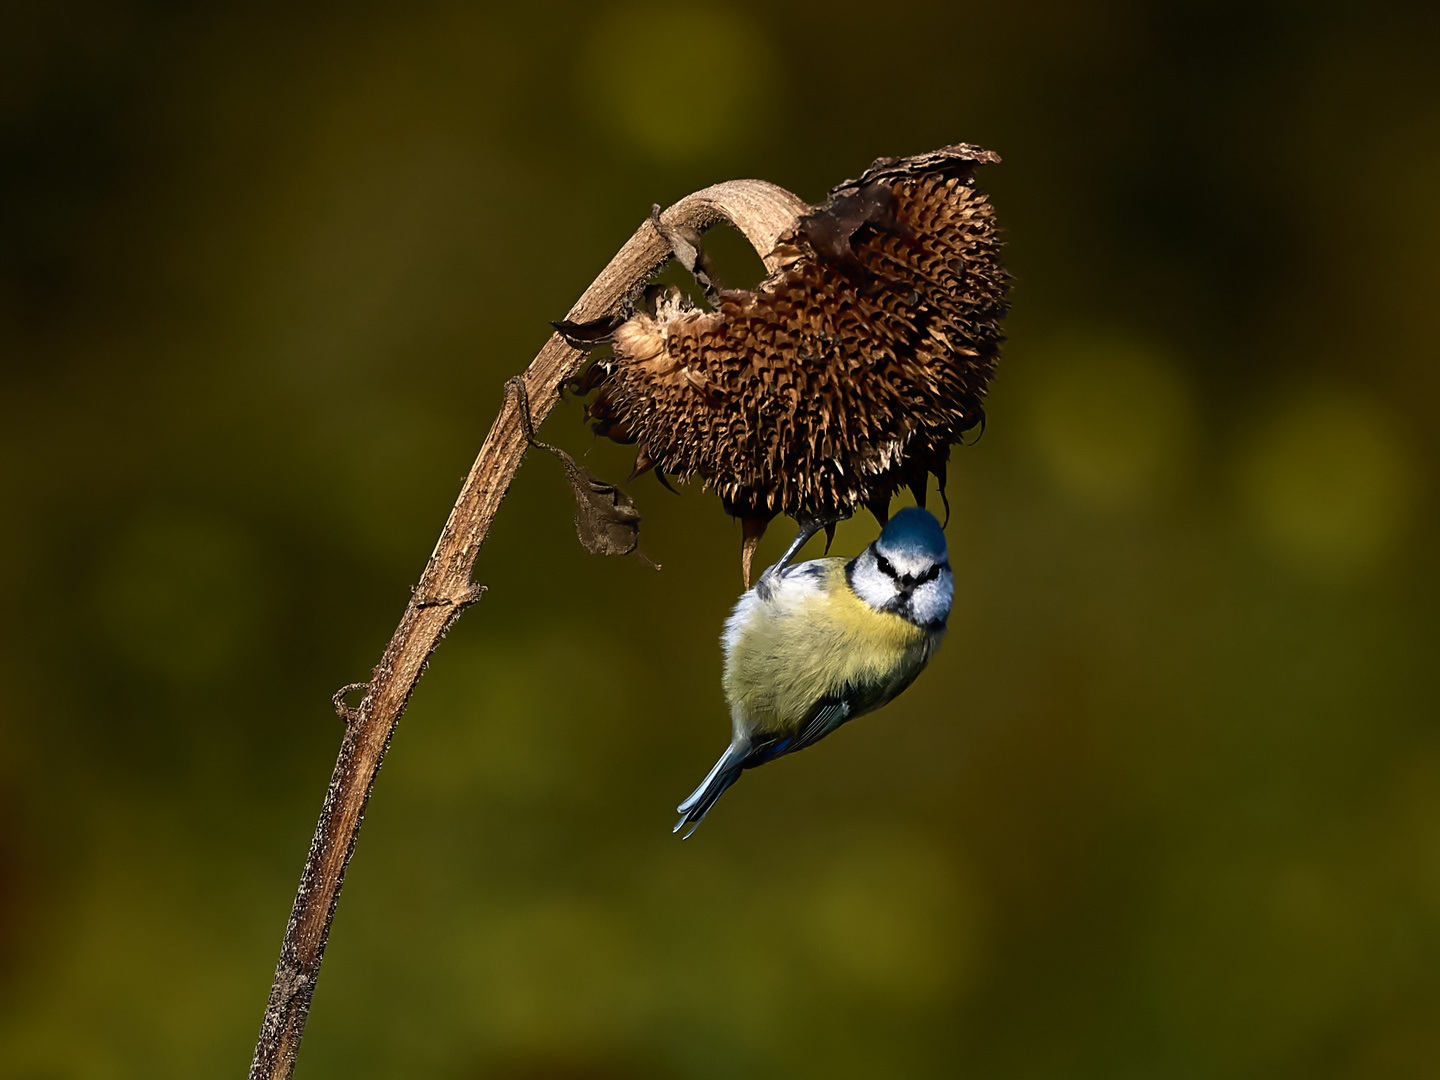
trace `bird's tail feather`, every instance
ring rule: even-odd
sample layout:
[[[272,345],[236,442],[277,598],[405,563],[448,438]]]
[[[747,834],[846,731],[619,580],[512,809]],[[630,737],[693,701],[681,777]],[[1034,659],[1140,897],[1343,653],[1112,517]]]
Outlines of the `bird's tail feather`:
[[[748,748],[742,749],[732,744],[721,757],[697,788],[677,809],[681,816],[672,831],[677,832],[689,825],[688,829],[682,838],[688,838],[718,799],[740,777]]]

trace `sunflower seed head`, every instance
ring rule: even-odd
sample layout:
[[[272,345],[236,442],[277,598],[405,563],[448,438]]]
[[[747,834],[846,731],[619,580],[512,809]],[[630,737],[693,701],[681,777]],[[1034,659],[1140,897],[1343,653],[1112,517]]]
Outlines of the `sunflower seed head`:
[[[981,402],[998,358],[1008,282],[992,209],[970,176],[975,165],[999,160],[995,154],[964,144],[909,158],[879,160],[861,177],[833,188],[828,201],[804,214],[768,254],[776,270],[753,291],[721,291],[715,311],[698,310],[672,291],[617,327],[589,413],[598,432],[639,444],[637,466],[701,480],[720,495],[728,511],[747,520],[747,539],[779,512],[802,518],[842,516],[863,504],[885,518],[890,499],[902,485],[923,494],[928,473],[943,479],[950,446],[984,418]]]

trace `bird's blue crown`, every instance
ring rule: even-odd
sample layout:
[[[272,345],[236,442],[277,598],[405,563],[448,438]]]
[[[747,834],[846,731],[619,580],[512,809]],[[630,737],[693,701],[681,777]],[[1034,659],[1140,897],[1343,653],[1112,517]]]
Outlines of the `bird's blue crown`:
[[[920,507],[906,507],[891,518],[878,539],[878,545],[888,551],[926,558],[935,563],[947,561],[947,548],[945,538],[939,523],[933,514]]]

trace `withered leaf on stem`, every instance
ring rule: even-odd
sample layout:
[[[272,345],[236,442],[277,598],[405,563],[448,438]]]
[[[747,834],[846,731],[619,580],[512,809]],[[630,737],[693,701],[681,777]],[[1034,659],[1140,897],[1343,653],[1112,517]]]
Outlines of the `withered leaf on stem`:
[[[700,231],[689,227],[668,225],[663,222],[659,205],[652,205],[651,222],[671,247],[673,258],[689,273],[704,291],[707,298],[712,304],[718,300],[719,288],[713,277],[713,263],[703,246]]]
[[[896,225],[894,193],[888,184],[877,181],[855,190],[834,195],[828,206],[816,210],[802,218],[799,229],[815,251],[832,260],[854,259],[851,239],[864,224],[893,229]]]
[[[583,322],[575,322],[568,320],[555,320],[550,323],[568,344],[580,349],[588,349],[600,343],[608,343],[615,329],[625,321],[623,316],[616,314],[610,314]]]
[[[591,553],[605,555],[624,555],[633,553],[642,564],[653,569],[660,569],[637,547],[641,516],[628,492],[598,478],[561,449],[536,439],[531,419],[528,397],[523,377],[517,376],[506,383],[507,391],[513,389],[518,397],[521,423],[526,439],[532,447],[545,450],[557,457],[563,465],[575,499],[575,523],[579,542]]]

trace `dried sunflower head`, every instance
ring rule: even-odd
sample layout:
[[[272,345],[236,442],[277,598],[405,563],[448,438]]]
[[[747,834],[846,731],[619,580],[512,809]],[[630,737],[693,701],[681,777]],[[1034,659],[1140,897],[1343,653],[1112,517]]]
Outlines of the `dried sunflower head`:
[[[596,361],[584,384],[599,391],[587,410],[600,434],[639,445],[635,470],[700,478],[720,495],[728,512],[745,520],[749,547],[778,512],[803,520],[846,515],[862,504],[886,520],[890,498],[905,484],[922,500],[928,473],[943,482],[950,446],[983,420],[982,399],[998,358],[1007,287],[993,211],[971,176],[974,165],[1000,160],[989,151],[962,144],[915,157],[877,160],[860,178],[838,185],[824,204],[806,211],[767,256],[775,270],[753,291],[719,291],[714,311],[694,308],[676,292],[663,293],[610,332],[613,355]]]

